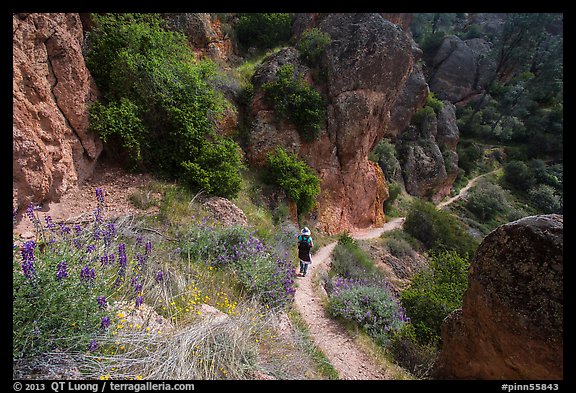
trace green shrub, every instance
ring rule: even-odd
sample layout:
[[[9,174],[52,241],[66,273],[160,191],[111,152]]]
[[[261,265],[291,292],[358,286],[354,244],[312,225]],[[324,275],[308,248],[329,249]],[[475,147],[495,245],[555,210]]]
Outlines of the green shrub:
[[[533,175],[529,167],[522,161],[511,161],[504,166],[504,181],[511,187],[523,191],[530,189],[534,184],[535,180]]]
[[[404,225],[404,230],[422,242],[428,249],[445,250],[454,250],[464,257],[473,255],[478,245],[477,241],[469,235],[457,218],[447,212],[437,209],[434,204],[420,199],[414,199],[406,218]]]
[[[337,288],[335,292],[330,295],[327,309],[329,314],[333,317],[343,319],[354,322],[371,336],[375,338],[376,342],[381,345],[387,344],[390,337],[395,331],[399,330],[406,321],[403,310],[397,302],[395,297],[388,291],[380,287],[359,285],[352,285],[351,287],[345,288]]]
[[[113,155],[121,157],[121,150],[128,151],[128,160],[134,165],[138,165],[142,160],[142,150],[146,148],[146,143],[148,140],[148,133],[139,115],[140,111],[137,105],[127,98],[122,97],[119,102],[113,101],[105,105],[100,102],[96,102],[91,106],[89,115],[91,127],[109,147],[112,151]]]
[[[374,162],[377,162],[381,168],[387,180],[390,182],[396,179],[397,174],[396,171],[398,167],[398,160],[396,157],[396,152],[395,145],[386,139],[382,139],[375,147],[369,155],[369,159]]]
[[[239,190],[240,150],[214,132],[214,126],[227,104],[221,93],[217,92],[213,86],[213,80],[216,75],[216,65],[209,60],[197,61],[183,34],[163,30],[159,15],[94,15],[97,24],[89,37],[87,64],[103,95],[102,103],[92,106],[90,127],[111,144],[119,140],[124,154],[140,164],[142,169],[154,171],[173,179],[186,178],[189,185],[225,197],[233,197]]]
[[[562,206],[562,201],[560,196],[555,191],[551,186],[544,184],[540,184],[532,188],[528,192],[530,201],[537,209],[546,214],[557,213],[559,212]]]
[[[329,34],[323,32],[317,28],[313,28],[303,32],[296,46],[300,52],[303,59],[308,65],[313,66],[318,64],[321,56],[324,52],[326,48],[331,42],[331,38]]]
[[[288,13],[246,13],[244,14],[239,14],[239,19],[235,27],[239,43],[242,49],[247,49],[251,47],[255,47],[259,49],[268,49],[287,42],[290,38],[291,34],[291,25],[292,15]]]
[[[400,300],[414,327],[417,339],[420,344],[437,344],[440,340],[441,327],[443,319],[453,311],[461,307],[463,295],[466,290],[469,262],[453,251],[443,251],[432,255],[429,261],[430,269],[422,270],[413,276],[410,286],[401,293]]]
[[[377,270],[373,262],[365,251],[358,245],[357,241],[347,235],[341,237],[333,252],[332,259],[331,272],[342,277],[352,279],[364,279],[377,273]]]
[[[434,111],[437,116],[440,113],[444,106],[444,103],[436,97],[435,93],[431,92],[430,91],[427,95],[425,106],[431,107]]]
[[[314,88],[310,86],[300,77],[296,75],[292,64],[285,64],[277,70],[275,80],[264,84],[263,88],[266,98],[274,108],[279,116],[290,121],[297,129],[302,139],[306,142],[311,142],[317,138],[320,130],[325,123],[326,119],[326,105],[322,97]]]
[[[316,198],[320,192],[320,180],[312,168],[294,154],[287,153],[282,147],[278,147],[274,152],[267,155],[267,164],[264,175],[265,182],[276,185],[283,189],[291,200],[295,202],[298,210],[298,215],[303,215],[314,207],[316,203]]]
[[[473,213],[482,221],[487,221],[495,218],[497,214],[505,213],[509,208],[505,191],[499,186],[483,179],[470,191],[465,203],[465,207]]]

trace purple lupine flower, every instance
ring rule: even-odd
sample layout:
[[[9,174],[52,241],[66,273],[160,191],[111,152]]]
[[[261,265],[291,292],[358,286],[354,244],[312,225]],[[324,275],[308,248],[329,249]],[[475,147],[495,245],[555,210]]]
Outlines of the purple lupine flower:
[[[164,275],[162,271],[158,271],[157,275],[156,273],[155,281],[158,283],[163,280]]]
[[[70,232],[71,231],[70,228],[63,223],[60,223],[60,228],[61,234],[66,235],[68,235]]]
[[[102,204],[104,203],[104,193],[103,189],[98,187],[95,191],[96,193],[96,197],[98,202]]]
[[[62,260],[57,266],[57,271],[56,276],[58,280],[60,280],[68,277],[67,268],[67,264],[65,260]]]
[[[50,217],[49,215],[45,217],[46,227],[52,231],[55,230],[56,226],[53,221],[51,215]]]
[[[98,344],[95,339],[93,339],[88,343],[87,350],[93,352],[98,348]]]
[[[35,277],[36,273],[34,266],[35,257],[34,256],[34,251],[36,244],[34,240],[30,240],[25,243],[23,248],[21,250],[21,254],[23,262],[22,263],[22,267],[24,274],[26,278],[31,279]]]
[[[86,265],[82,269],[80,273],[80,277],[82,281],[90,282],[94,280],[95,278],[95,270]]]
[[[82,231],[82,227],[80,225],[76,224],[73,227],[77,235],[81,233]]]
[[[86,248],[86,253],[91,253],[96,250],[96,246],[94,245],[88,245]]]
[[[125,244],[124,243],[120,243],[118,247],[119,263],[121,268],[126,268],[127,260]]]
[[[111,321],[109,317],[107,316],[103,316],[101,319],[101,327],[103,330],[107,329],[110,325]]]
[[[100,260],[101,266],[106,266],[110,264],[109,257],[107,254],[104,254],[104,255],[100,257]]]
[[[100,309],[105,309],[107,306],[107,301],[105,297],[106,296],[98,296],[97,298],[97,302],[99,306]]]
[[[143,241],[143,237],[139,235],[140,236],[137,236],[136,240],[136,244],[137,246],[141,246]]]
[[[145,255],[150,255],[152,250],[152,245],[151,241],[147,241],[145,245]]]
[[[135,307],[138,308],[143,304],[143,297],[141,295],[137,295],[139,296],[136,296],[135,303]]]

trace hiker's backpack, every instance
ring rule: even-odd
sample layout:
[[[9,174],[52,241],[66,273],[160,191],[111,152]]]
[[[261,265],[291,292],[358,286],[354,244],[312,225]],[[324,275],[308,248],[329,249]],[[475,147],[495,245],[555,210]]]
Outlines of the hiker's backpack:
[[[309,252],[310,254],[311,244],[311,240],[310,236],[300,235],[298,238],[298,245],[299,255],[300,259],[308,260]]]

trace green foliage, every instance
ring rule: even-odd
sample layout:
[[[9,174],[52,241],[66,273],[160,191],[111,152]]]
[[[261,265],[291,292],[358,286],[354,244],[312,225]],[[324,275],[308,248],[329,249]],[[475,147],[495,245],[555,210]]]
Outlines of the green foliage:
[[[431,106],[424,106],[416,111],[412,117],[411,119],[411,123],[415,125],[422,126],[423,122],[427,119],[436,117],[436,114],[434,110]]]
[[[251,47],[255,47],[259,49],[268,49],[288,42],[291,34],[291,26],[292,14],[286,13],[246,13],[244,14],[239,14],[239,20],[235,27],[240,46],[245,50]]]
[[[473,213],[482,221],[487,221],[492,219],[499,214],[505,213],[509,208],[505,191],[500,186],[484,180],[481,180],[470,192],[465,203],[465,207]]]
[[[458,254],[465,258],[472,256],[477,248],[478,243],[464,228],[457,218],[451,214],[442,210],[437,209],[434,204],[420,199],[414,199],[405,221],[404,226],[404,230],[422,242],[428,249],[443,250],[450,250],[458,252]]]
[[[346,234],[340,236],[338,243],[335,248],[332,255],[332,262],[331,271],[335,274],[342,277],[352,279],[363,279],[378,273],[374,263],[369,256],[359,245],[356,240]]]
[[[296,46],[296,47],[300,52],[303,59],[308,65],[313,66],[317,65],[319,63],[320,59],[326,48],[331,42],[331,38],[329,34],[323,32],[317,28],[312,28],[303,32]]]
[[[434,344],[422,344],[418,342],[416,331],[412,323],[405,323],[401,329],[395,332],[389,345],[389,349],[396,363],[405,368],[418,378],[425,378],[429,377],[430,365],[434,365],[434,361],[437,356],[438,350]]]
[[[507,184],[511,187],[518,190],[525,191],[529,189],[534,185],[535,181],[534,176],[525,162],[514,160],[516,161],[511,161],[504,166],[504,179]]]
[[[436,97],[435,93],[434,92],[430,92],[427,94],[425,106],[430,107],[434,110],[435,114],[438,115],[444,107],[444,103]]]
[[[287,196],[296,203],[299,215],[303,215],[314,207],[316,203],[316,198],[320,192],[320,181],[313,169],[295,155],[287,152],[282,147],[278,147],[273,153],[268,154],[267,159],[267,166],[265,172],[265,181],[269,184],[277,185],[285,191]]]
[[[429,261],[430,269],[422,270],[413,277],[410,286],[401,293],[400,300],[408,315],[414,328],[417,341],[421,344],[438,344],[440,340],[440,329],[444,318],[453,311],[461,307],[463,295],[467,287],[467,278],[469,263],[454,251],[444,251],[432,255]]]
[[[559,213],[562,206],[562,200],[560,196],[556,192],[553,187],[546,184],[540,184],[532,188],[528,192],[530,201],[537,209],[546,214]]]
[[[143,169],[155,171],[170,178],[179,179],[184,177],[189,185],[225,197],[233,197],[239,190],[240,151],[232,142],[224,140],[214,132],[214,124],[225,108],[226,100],[214,89],[212,80],[216,75],[215,63],[196,60],[184,35],[164,30],[160,18],[153,14],[142,16],[127,14],[122,17],[112,14],[94,16],[98,26],[90,33],[87,63],[103,94],[103,103],[92,106],[90,127],[111,143],[119,139],[122,148],[118,155],[126,154]]]
[[[111,149],[128,151],[128,157],[135,166],[142,162],[142,149],[146,147],[148,133],[139,116],[140,111],[136,104],[124,97],[117,101],[113,101],[105,105],[100,102],[95,102],[90,109],[90,123],[92,128],[100,137],[104,143],[108,143]],[[120,151],[114,151],[116,155],[120,156]]]
[[[393,295],[388,291],[382,288],[374,286],[357,285],[350,288],[342,289],[338,290],[330,296],[327,308],[328,313],[333,317],[340,318],[353,322],[359,326],[371,336],[375,338],[377,343],[384,346],[389,340],[389,335],[400,329],[405,322],[402,318],[403,314]]]
[[[305,142],[311,142],[317,138],[320,130],[325,123],[326,119],[326,105],[322,97],[314,88],[310,86],[300,77],[296,75],[292,64],[286,64],[278,68],[275,80],[264,84],[263,87],[267,100],[272,104],[280,117],[287,119],[295,125],[300,135]]]
[[[398,160],[396,156],[396,152],[395,145],[387,139],[382,139],[375,147],[369,155],[369,159],[374,162],[377,162],[381,168],[386,178],[389,182],[394,180],[397,176],[397,168],[399,168]]]

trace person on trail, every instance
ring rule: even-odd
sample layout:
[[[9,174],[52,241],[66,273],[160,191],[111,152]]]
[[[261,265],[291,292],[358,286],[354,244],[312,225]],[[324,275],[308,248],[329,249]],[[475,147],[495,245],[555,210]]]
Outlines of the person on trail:
[[[298,237],[298,256],[300,260],[300,273],[304,278],[307,274],[308,264],[312,263],[310,251],[314,245],[309,228],[306,227],[302,229],[301,233]]]

